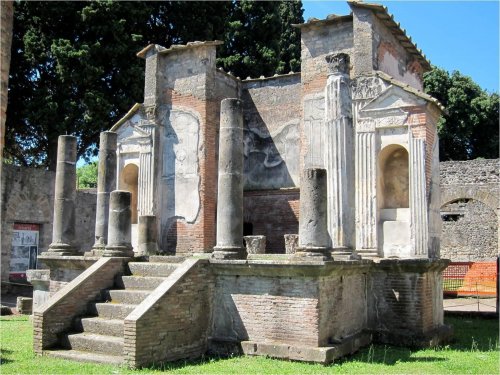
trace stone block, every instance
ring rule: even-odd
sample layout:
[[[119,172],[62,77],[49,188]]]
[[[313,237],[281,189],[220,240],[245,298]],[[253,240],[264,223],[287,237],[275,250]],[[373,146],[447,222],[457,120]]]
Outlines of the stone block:
[[[266,246],[266,237],[261,235],[257,235],[259,236],[243,236],[247,252],[247,254],[265,254]]]
[[[32,313],[33,305],[33,299],[28,297],[17,297],[16,308],[17,312],[21,314],[30,314]]]
[[[284,236],[285,244],[285,248],[286,254],[294,254],[298,245],[298,234],[285,234]]]

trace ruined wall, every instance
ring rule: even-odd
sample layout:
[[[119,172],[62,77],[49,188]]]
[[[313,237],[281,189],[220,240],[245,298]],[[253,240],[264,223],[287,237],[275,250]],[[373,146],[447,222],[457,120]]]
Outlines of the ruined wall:
[[[417,59],[404,48],[391,31],[377,17],[373,17],[373,21],[374,63],[374,69],[382,71],[390,75],[396,79],[422,91],[423,87],[422,76],[424,71]]]
[[[440,163],[441,184],[441,215],[443,222],[441,237],[441,257],[450,259],[454,261],[492,261],[498,256],[499,248],[498,228],[499,224],[500,175],[500,164],[499,159],[478,159],[469,161],[453,161]]]
[[[285,249],[284,234],[298,234],[299,206],[299,193],[298,189],[283,189],[281,190],[272,190],[248,191],[244,193],[244,222],[247,228],[251,227],[251,233],[247,231],[244,235],[262,235],[266,236],[266,253],[285,253]]]
[[[1,281],[8,281],[13,227],[14,223],[31,223],[40,225],[39,242],[39,252],[46,251],[52,239],[53,204],[54,198],[55,172],[38,169],[34,169],[3,165],[2,196],[2,213],[1,232],[2,240],[1,244],[2,266]],[[89,250],[94,243],[96,193],[87,191],[77,191],[76,202],[76,239],[75,244],[81,253]]]
[[[301,118],[300,73],[276,77],[244,81],[242,94],[244,119],[244,190],[273,189],[295,187],[299,185],[299,163],[300,141],[299,127]]]

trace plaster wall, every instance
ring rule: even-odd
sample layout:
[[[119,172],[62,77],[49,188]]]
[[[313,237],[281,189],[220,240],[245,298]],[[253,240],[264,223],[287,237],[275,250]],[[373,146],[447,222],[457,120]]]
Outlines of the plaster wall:
[[[275,189],[297,187],[299,182],[300,122],[302,110],[301,105],[300,75],[295,74],[273,78],[244,81],[242,95],[245,127],[244,128],[244,186],[245,190]]]

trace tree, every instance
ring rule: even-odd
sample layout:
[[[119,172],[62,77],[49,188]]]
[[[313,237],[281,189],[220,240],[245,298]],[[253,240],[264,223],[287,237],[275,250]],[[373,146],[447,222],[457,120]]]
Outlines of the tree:
[[[464,76],[456,70],[451,75],[445,70],[435,67],[424,75],[424,86],[426,92],[440,101],[447,108],[447,113],[442,116],[438,124],[438,131],[440,139],[440,160],[466,160],[480,157],[487,158],[498,158],[499,144],[498,126],[499,122],[499,97],[497,93],[489,94],[478,86],[470,77]]]
[[[243,0],[234,3],[230,13],[225,38],[225,44],[221,49],[218,65],[242,78],[250,77],[271,76],[277,73],[286,73],[292,69],[300,71],[300,34],[298,30],[292,28],[291,24],[303,22],[301,1],[259,1]]]
[[[98,165],[97,161],[95,161],[77,168],[76,172],[77,178],[78,183],[77,184],[79,189],[90,188],[97,188],[98,169]]]
[[[302,22],[301,2],[191,2],[169,1],[147,2],[116,2],[104,0],[87,2],[15,2],[12,55],[6,135],[5,158],[16,164],[27,166],[43,166],[55,171],[58,135],[69,134],[78,136],[78,156],[88,160],[97,154],[97,144],[100,132],[111,127],[135,102],[142,102],[144,82],[144,62],[135,57],[136,52],[152,42],[169,48],[171,44],[181,44],[197,40],[225,40],[220,52],[219,65],[242,76],[245,70],[253,77],[295,70],[300,57],[300,44],[297,33],[288,22]]]

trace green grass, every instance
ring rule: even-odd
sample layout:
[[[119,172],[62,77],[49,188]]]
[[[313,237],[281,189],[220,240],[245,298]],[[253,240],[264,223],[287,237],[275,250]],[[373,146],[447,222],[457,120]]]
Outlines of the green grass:
[[[430,374],[499,374],[498,321],[476,318],[448,318],[446,323],[455,326],[455,340],[447,346],[435,349],[415,350],[391,346],[375,345],[367,347],[350,357],[329,366],[270,359],[259,357],[205,358],[194,361],[181,361],[151,368],[134,371],[123,367],[80,363],[46,357],[35,356],[32,349],[32,327],[26,316],[0,317],[1,374],[115,374],[146,373],[211,374],[277,374],[349,373],[358,374],[389,374],[393,373]]]

